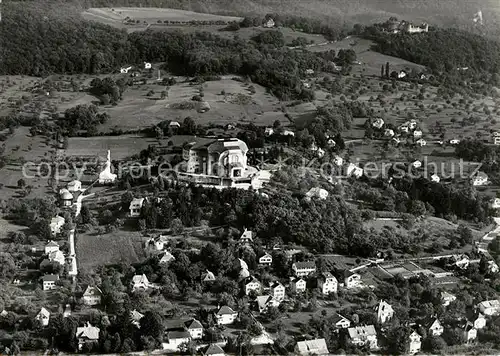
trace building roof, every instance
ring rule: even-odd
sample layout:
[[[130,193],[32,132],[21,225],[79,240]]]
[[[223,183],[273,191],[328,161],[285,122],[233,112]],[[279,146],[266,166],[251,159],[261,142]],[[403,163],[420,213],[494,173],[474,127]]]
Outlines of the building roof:
[[[102,295],[102,291],[97,287],[89,286],[88,285],[83,295],[85,297],[100,296]]]
[[[164,255],[161,257],[160,262],[161,263],[167,263],[175,260],[175,258],[169,251],[165,251]]]
[[[222,348],[216,344],[211,344],[207,349],[204,354],[207,355],[215,355],[224,354],[224,352]]]
[[[129,206],[130,208],[135,207],[142,207],[143,203],[145,199],[143,198],[133,198]]]
[[[50,317],[50,313],[46,308],[42,307],[40,311],[37,315],[37,318],[45,317],[46,318]]]
[[[267,304],[272,298],[272,296],[268,295],[263,295],[261,296],[257,296],[256,300],[258,305],[259,309],[265,309],[265,308]]]
[[[238,259],[240,266],[241,269],[247,269],[248,271],[248,266],[246,262],[240,258],[238,258]]]
[[[144,316],[143,314],[139,312],[135,309],[134,310],[130,312],[130,316],[131,320],[135,322],[139,322]]]
[[[298,353],[306,355],[311,354],[321,355],[322,354],[328,354],[329,352],[324,338],[320,338],[322,339],[316,339],[297,342],[296,348]]]
[[[295,262],[294,264],[296,268],[297,269],[315,269],[316,267],[316,265],[314,261],[304,261],[302,262]]]
[[[69,190],[65,189],[61,189],[60,194],[60,198],[64,200],[73,200],[73,194],[70,193]]]
[[[43,282],[48,282],[52,281],[54,282],[59,280],[59,275],[51,274],[47,274],[49,275],[44,275],[42,278]]]
[[[248,285],[250,283],[259,283],[260,285],[260,281],[254,276],[250,276],[244,281],[245,285]]]
[[[149,282],[145,274],[141,274],[143,275],[135,275],[132,280],[133,284],[140,284],[144,283],[145,284],[149,283]]]
[[[320,197],[323,195],[328,196],[328,191],[325,190],[325,189],[318,187],[314,187],[310,189],[306,194],[307,197]]]
[[[372,325],[367,325],[363,326],[359,326],[353,327],[348,328],[348,331],[350,338],[364,338],[368,336],[376,335],[376,331],[374,326]]]
[[[233,310],[233,309],[226,305],[220,307],[216,314],[219,315],[229,315],[236,314],[237,312]]]
[[[202,280],[205,281],[211,281],[215,280],[215,276],[211,271],[207,270],[205,271],[207,272],[202,275]]]
[[[86,338],[90,340],[97,340],[99,339],[99,335],[100,329],[91,325],[88,321],[84,327],[77,327],[76,336],[78,338]]]
[[[201,323],[197,320],[195,319],[194,319],[187,321],[185,324],[188,330],[189,329],[203,329],[203,327]]]
[[[56,242],[52,240],[51,240],[44,246],[47,247],[58,247],[59,249],[59,244]]]
[[[334,324],[336,324],[340,322],[341,321],[345,320],[350,321],[347,318],[337,313],[336,313],[332,316],[332,320]]]
[[[54,224],[63,224],[65,223],[65,219],[64,218],[60,216],[57,216],[51,219],[51,225]]]
[[[485,308],[500,308],[500,301],[498,300],[488,300],[479,303],[479,306],[481,306]]]
[[[248,240],[253,241],[253,235],[254,235],[252,231],[250,230],[245,229],[241,236],[240,235],[240,240]]]
[[[278,281],[276,281],[274,282],[270,285],[271,290],[272,289],[279,287],[285,287]]]
[[[178,339],[188,339],[190,338],[190,334],[186,331],[170,331],[168,332],[167,333],[167,337],[169,340]]]

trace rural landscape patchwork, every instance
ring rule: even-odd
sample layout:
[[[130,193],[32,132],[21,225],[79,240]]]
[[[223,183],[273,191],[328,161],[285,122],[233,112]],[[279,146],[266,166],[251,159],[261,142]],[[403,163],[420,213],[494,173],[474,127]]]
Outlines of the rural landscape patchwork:
[[[75,354],[152,355],[413,355],[417,354],[500,355],[500,5],[497,0],[306,0],[302,1],[252,0],[0,0],[0,281],[0,354],[5,355],[71,355]]]

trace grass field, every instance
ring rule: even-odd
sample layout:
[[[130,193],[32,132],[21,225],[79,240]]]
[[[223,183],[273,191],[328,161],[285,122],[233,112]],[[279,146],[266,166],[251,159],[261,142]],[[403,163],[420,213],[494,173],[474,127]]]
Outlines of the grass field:
[[[107,150],[111,150],[112,160],[122,160],[140,152],[141,150],[145,149],[151,144],[158,144],[157,140],[153,138],[148,138],[141,135],[121,135],[119,136],[102,136],[85,138],[87,137],[77,137],[69,138],[68,147],[65,151],[65,155],[69,157],[74,156],[78,157],[95,156],[106,157]]]

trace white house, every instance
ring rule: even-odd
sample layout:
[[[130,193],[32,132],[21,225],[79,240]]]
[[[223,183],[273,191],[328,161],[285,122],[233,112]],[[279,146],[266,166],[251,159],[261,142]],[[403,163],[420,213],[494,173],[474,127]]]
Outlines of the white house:
[[[456,300],[456,296],[452,294],[445,291],[444,291],[442,292],[441,293],[441,297],[442,305],[445,307],[449,306],[452,302]]]
[[[271,18],[269,18],[263,25],[263,27],[267,28],[271,28],[275,27],[275,21]]]
[[[285,288],[280,282],[276,281],[270,285],[271,296],[278,301],[280,301],[284,300],[285,294]]]
[[[181,127],[180,123],[176,121],[170,121],[169,126],[169,127],[173,129],[177,129]]]
[[[130,312],[130,322],[138,328],[140,328],[140,321],[144,316],[143,314],[134,309],[134,310]]]
[[[64,218],[60,216],[57,216],[51,219],[50,227],[52,235],[56,235],[60,233],[61,229],[64,225],[65,224],[65,220]]]
[[[248,295],[253,291],[257,293],[258,294],[261,292],[262,288],[261,282],[256,279],[256,278],[252,276],[253,277],[248,277],[244,282],[244,290],[246,295]]]
[[[98,287],[88,286],[87,287],[82,297],[83,301],[85,305],[92,306],[99,305],[101,302],[102,296],[102,292]]]
[[[218,345],[216,344],[210,344],[207,349],[203,354],[203,356],[225,356],[224,350]]]
[[[295,136],[295,133],[293,131],[289,130],[285,130],[282,132],[282,136]]]
[[[197,320],[193,319],[188,321],[185,324],[186,329],[189,333],[190,334],[192,339],[195,340],[201,339],[203,336],[203,327],[201,323]]]
[[[310,69],[306,69],[305,74],[308,75],[312,75],[314,74],[314,70],[309,68]]]
[[[48,275],[44,275],[42,278],[42,288],[44,291],[51,290],[57,288],[56,283],[59,279],[59,275],[50,274]]]
[[[242,243],[252,243],[253,241],[253,232],[245,228],[245,229],[241,236],[240,237],[239,242]]]
[[[152,67],[151,63],[147,62],[144,62],[144,69],[151,69]]]
[[[322,272],[321,275],[318,280],[318,288],[321,290],[322,294],[327,295],[331,293],[337,293],[338,287],[338,282],[336,278],[329,272]]]
[[[500,209],[500,198],[496,198],[492,201],[491,206],[491,208],[494,209]]]
[[[352,327],[348,328],[349,339],[353,345],[360,346],[368,345],[369,349],[373,350],[378,348],[378,340],[375,328],[373,325],[362,326]]]
[[[234,323],[238,316],[238,313],[228,306],[221,306],[215,315],[216,320],[218,325],[228,325]]]
[[[120,72],[120,73],[125,74],[126,74],[133,68],[130,66],[126,67],[121,67]]]
[[[377,320],[379,324],[383,324],[390,320],[393,316],[394,314],[394,310],[391,305],[386,302],[382,299],[377,307]]]
[[[297,342],[294,351],[294,355],[314,355],[319,356],[324,355],[328,355],[330,354],[328,349],[324,338],[319,339],[315,339],[302,341]]]
[[[345,271],[344,274],[344,284],[345,288],[349,289],[362,287],[363,285],[360,275],[356,273],[349,271]]]
[[[421,349],[421,339],[422,337],[415,331],[413,331],[409,336],[409,352],[410,354],[414,354],[420,351]]]
[[[175,351],[179,351],[179,347],[180,345],[189,343],[191,336],[188,331],[170,331],[166,333],[166,340],[167,342],[162,343],[163,348],[168,350]]]
[[[449,144],[454,145],[456,145],[460,143],[460,140],[458,139],[451,139],[449,142]]]
[[[429,334],[435,336],[439,336],[443,334],[444,330],[443,326],[437,318],[434,318],[431,323],[428,324],[428,330]]]
[[[143,198],[134,198],[131,202],[129,206],[129,211],[130,217],[138,217],[140,216],[142,207],[145,199]]]
[[[78,192],[82,190],[82,185],[81,181],[77,180],[73,180],[67,184],[67,190],[70,192]]]
[[[274,129],[271,127],[266,127],[265,130],[265,132],[264,132],[266,136],[270,136],[274,134]]]
[[[328,197],[329,193],[325,189],[318,187],[312,187],[306,194],[306,199],[310,200],[310,199],[314,197],[319,199],[324,200]]]
[[[70,193],[68,189],[64,188],[60,190],[59,195],[61,202],[62,206],[64,207],[68,207],[72,205],[74,196]]]
[[[433,174],[432,176],[431,174],[430,180],[433,182],[439,183],[440,182],[440,178],[437,174]]]
[[[407,72],[403,70],[401,70],[398,74],[398,79],[402,79],[406,77],[407,76]]]
[[[46,308],[42,307],[39,313],[36,315],[35,320],[39,321],[41,324],[41,325],[45,327],[48,326],[50,318],[50,313]]]
[[[208,270],[206,270],[206,273],[202,274],[202,278],[201,276],[202,282],[212,282],[216,280],[214,273]]]
[[[167,264],[173,261],[175,261],[175,257],[168,251],[165,251],[159,261],[160,264]]]
[[[384,120],[381,118],[377,118],[374,122],[373,120],[372,126],[378,129],[381,129],[382,128],[384,124]]]
[[[500,301],[498,300],[488,300],[482,302],[478,304],[478,308],[482,314],[489,316],[500,314]]]
[[[409,131],[409,127],[406,125],[401,125],[398,127],[399,131],[406,133],[410,132]]]
[[[273,260],[271,255],[269,253],[265,253],[264,255],[259,258],[259,264],[262,265],[270,266],[271,265]]]
[[[477,336],[477,329],[475,328],[474,327],[472,323],[468,322],[466,322],[464,327],[463,336],[464,336],[464,340],[468,343],[472,341],[476,340]]]
[[[486,319],[482,313],[475,313],[473,317],[471,318],[474,328],[479,330],[485,327],[486,325]]]
[[[417,169],[422,167],[422,162],[418,160],[414,160],[416,161],[412,162],[412,166],[415,168],[417,168]]]
[[[424,133],[420,130],[415,130],[413,133],[413,137],[417,139],[421,138],[423,134]]]
[[[487,270],[489,274],[495,274],[499,272],[499,267],[495,261],[491,260],[487,262]]]
[[[307,285],[306,281],[301,278],[294,278],[291,282],[291,288],[292,292],[297,293],[301,293],[305,292]]]
[[[114,184],[117,178],[117,175],[111,172],[111,159],[110,152],[108,149],[107,154],[107,158],[104,167],[103,171],[99,174],[99,176],[98,180],[99,184],[105,185]]]
[[[49,261],[59,263],[57,264],[64,265],[66,261],[66,259],[62,251],[58,250],[50,253],[49,253],[48,257]]]
[[[394,130],[390,129],[385,129],[384,134],[384,136],[388,137],[392,137],[391,138],[395,135]]]
[[[454,257],[453,255],[454,261],[454,265],[458,268],[464,270],[468,268],[470,264],[470,260],[468,256],[464,255],[455,255]]]
[[[346,170],[347,176],[350,177],[360,178],[363,174],[363,169],[359,167],[352,163],[349,163],[349,164]]]
[[[307,261],[303,262],[296,262],[292,264],[292,270],[293,270],[296,277],[304,277],[316,272],[316,265],[314,261]]]
[[[340,329],[346,329],[350,327],[351,325],[351,321],[345,317],[337,313],[334,313],[336,314],[332,317],[332,321],[335,328]]]
[[[275,308],[279,307],[280,303],[281,302],[277,300],[270,295],[260,295],[262,296],[257,296],[256,301],[257,307],[260,313],[264,313],[265,312],[271,307],[275,307]]]
[[[135,275],[132,280],[131,283],[132,288],[134,291],[137,290],[146,290],[149,288],[150,284],[145,274],[141,274],[143,275]]]
[[[88,321],[84,327],[77,327],[76,334],[75,334],[78,341],[78,349],[81,350],[85,344],[88,344],[97,343],[99,339],[99,335],[100,329],[91,325]]]
[[[423,139],[420,139],[416,141],[416,144],[420,146],[426,146],[427,142]]]
[[[50,241],[45,245],[45,254],[49,254],[56,251],[59,251],[59,244],[56,242],[52,240],[48,240]]]
[[[337,155],[335,156],[333,161],[335,165],[339,166],[339,167],[343,165],[343,158]]]
[[[488,177],[486,174],[486,173],[479,171],[472,179],[472,185],[476,186],[480,186],[485,185],[488,183]]]

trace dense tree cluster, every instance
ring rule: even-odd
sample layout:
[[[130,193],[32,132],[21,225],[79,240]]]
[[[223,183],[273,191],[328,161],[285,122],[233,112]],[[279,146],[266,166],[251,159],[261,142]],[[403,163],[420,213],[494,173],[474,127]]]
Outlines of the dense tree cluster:
[[[116,81],[109,77],[102,79],[96,78],[91,81],[89,91],[94,95],[100,98],[101,102],[106,105],[110,103],[115,104],[120,100],[125,89],[128,83],[124,78],[121,78]]]
[[[78,134],[82,131],[84,131],[89,135],[93,135],[97,133],[97,126],[106,122],[109,116],[107,113],[98,113],[97,107],[92,104],[87,105],[80,105],[66,110],[63,117],[58,121],[58,125],[64,133],[70,136],[74,136]]]

